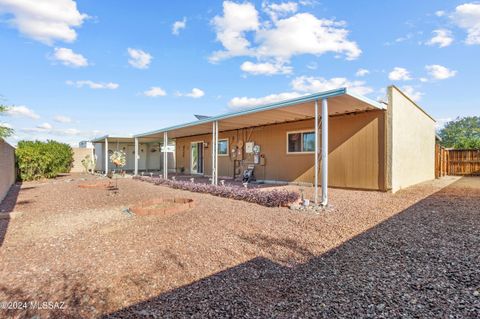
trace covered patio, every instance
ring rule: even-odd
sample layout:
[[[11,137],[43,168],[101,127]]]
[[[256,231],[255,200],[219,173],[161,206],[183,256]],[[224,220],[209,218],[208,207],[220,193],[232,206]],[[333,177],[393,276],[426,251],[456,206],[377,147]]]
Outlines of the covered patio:
[[[314,176],[313,182],[315,203],[325,206],[328,202],[329,142],[330,137],[329,118],[350,115],[354,115],[366,112],[385,109],[385,105],[353,93],[346,88],[333,90],[309,95],[298,98],[253,108],[247,110],[209,117],[188,123],[169,127],[154,131],[140,134],[134,136],[135,156],[134,174],[137,175],[139,171],[139,144],[163,140],[163,145],[167,145],[168,141],[209,134],[211,146],[210,163],[211,183],[215,185],[219,184],[219,133],[229,132],[242,129],[250,129],[284,123],[290,123],[308,120],[314,120],[314,148],[313,152]],[[168,179],[168,163],[167,152],[162,152],[163,158],[163,178]],[[261,156],[259,147],[257,152],[253,143],[244,147],[253,147],[252,153],[256,155],[254,164],[261,165]],[[221,154],[229,156],[238,150],[234,149],[227,143],[227,153]],[[322,185],[320,199],[318,192],[318,185]],[[243,153],[243,143],[240,147]],[[275,161],[274,157],[269,161]],[[203,169],[202,174],[206,175]]]
[[[125,137],[104,135],[104,136],[96,138],[91,141],[94,145],[95,149],[96,165],[95,170],[106,174],[110,171],[116,169],[115,165],[109,159],[111,154],[115,151],[123,151],[126,155],[126,165],[121,169],[126,172],[136,173],[141,172],[163,172],[163,142],[155,139],[147,139],[138,144],[135,143],[135,138],[131,137]],[[170,160],[168,170],[175,171],[175,161],[174,144],[169,144],[167,151]]]

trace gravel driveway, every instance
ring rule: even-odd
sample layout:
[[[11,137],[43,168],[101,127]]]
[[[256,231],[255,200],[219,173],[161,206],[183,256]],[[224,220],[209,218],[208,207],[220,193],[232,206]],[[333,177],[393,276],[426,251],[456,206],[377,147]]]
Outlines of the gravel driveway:
[[[335,317],[476,318],[480,317],[480,178],[445,178],[406,189],[394,194],[334,189],[330,189],[331,209],[321,214],[298,213],[284,208],[268,208],[248,203],[176,190],[128,179],[119,180],[119,192],[115,194],[108,190],[80,189],[78,185],[94,177],[73,175],[46,182],[25,183],[13,189],[0,207],[0,295],[0,301],[50,302],[61,309],[0,309],[0,317],[31,317],[36,314],[44,318],[112,317],[150,318],[181,317]],[[196,208],[169,216],[130,217],[121,210],[145,198],[185,196],[195,200]]]

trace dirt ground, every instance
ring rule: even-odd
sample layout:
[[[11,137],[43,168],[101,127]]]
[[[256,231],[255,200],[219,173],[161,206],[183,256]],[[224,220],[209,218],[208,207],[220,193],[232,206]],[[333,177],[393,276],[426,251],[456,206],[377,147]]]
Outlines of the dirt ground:
[[[254,204],[172,189],[129,179],[120,179],[118,193],[109,190],[79,188],[78,185],[97,178],[84,175],[71,175],[48,181],[23,183],[14,187],[0,207],[0,318],[30,318],[35,315],[54,318],[103,317],[115,318],[216,317],[358,317],[479,318],[480,311],[480,178],[447,177],[403,190],[394,194],[353,190],[329,189],[331,208],[318,214],[294,211],[284,208],[267,208]],[[129,216],[124,209],[143,200],[175,196],[194,199],[194,209],[166,216]],[[306,188],[307,196],[311,196],[312,188]],[[283,186],[289,189],[299,189],[294,186]]]

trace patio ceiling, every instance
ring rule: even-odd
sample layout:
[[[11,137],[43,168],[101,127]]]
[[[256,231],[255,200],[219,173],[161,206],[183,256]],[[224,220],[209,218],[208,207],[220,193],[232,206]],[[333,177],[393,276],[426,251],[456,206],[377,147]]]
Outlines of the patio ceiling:
[[[212,133],[212,122],[218,121],[219,125],[219,131],[225,131],[265,125],[275,124],[314,118],[314,104],[317,99],[319,104],[323,98],[328,98],[328,104],[329,116],[361,112],[372,110],[384,109],[384,105],[364,97],[349,92],[345,87],[341,89],[318,93],[295,99],[249,109],[248,110],[211,117],[181,125],[174,126],[155,131],[142,134],[136,135],[140,142],[145,142],[157,140],[162,140],[164,132],[168,132],[168,138],[175,138],[195,135],[208,134]]]

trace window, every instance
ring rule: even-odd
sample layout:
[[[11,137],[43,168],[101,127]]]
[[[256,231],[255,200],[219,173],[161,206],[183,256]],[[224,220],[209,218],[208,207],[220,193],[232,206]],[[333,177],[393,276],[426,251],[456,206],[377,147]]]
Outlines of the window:
[[[306,131],[302,132],[293,132],[287,133],[287,153],[310,153],[315,151],[315,135],[314,131]]]
[[[228,156],[229,152],[228,151],[228,139],[219,139],[218,144],[218,155]]]

